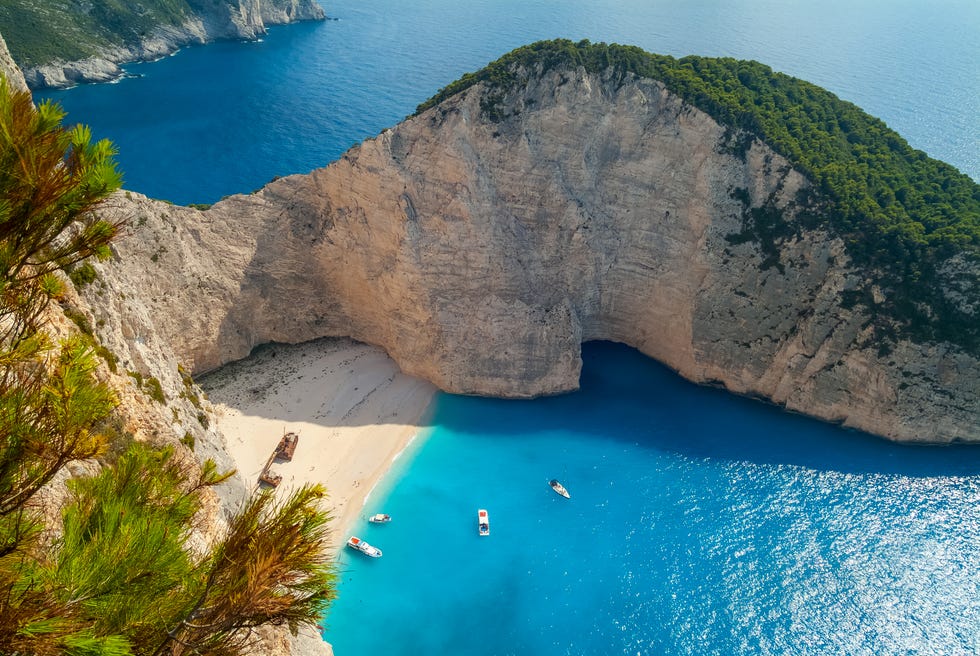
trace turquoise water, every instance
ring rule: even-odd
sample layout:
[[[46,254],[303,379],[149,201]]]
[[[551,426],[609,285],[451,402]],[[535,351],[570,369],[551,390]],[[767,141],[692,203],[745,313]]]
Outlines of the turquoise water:
[[[581,393],[526,403],[439,396],[430,433],[406,453],[365,510],[392,513],[390,526],[358,526],[359,535],[386,551],[379,562],[343,554],[341,596],[329,613],[327,636],[340,656],[418,654],[980,654],[980,449],[900,447],[686,383],[627,348],[603,344],[587,346]],[[335,21],[275,28],[262,43],[225,43],[187,50],[160,62],[130,66],[131,79],[49,94],[98,134],[117,141],[128,188],[178,202],[206,202],[259,187],[274,176],[310,170],[334,159],[352,144],[394,124],[446,83],[523,43],[558,36],[636,44],[654,52],[748,57],[824,86],[887,121],[914,145],[980,179],[980,4],[974,0],[837,0],[803,3],[768,0],[423,1],[414,3],[364,0],[325,4]],[[492,536],[477,538],[475,513],[482,506],[491,512]],[[546,484],[554,476],[567,483],[573,499],[559,499]]]
[[[392,476],[370,498],[364,514],[383,511],[394,516],[390,525],[360,524],[354,532],[385,552],[379,561],[344,550],[339,600],[330,611],[326,636],[339,655],[784,654],[972,654],[980,652],[980,449],[898,446],[678,380],[673,373],[620,344],[586,344],[581,392],[527,403],[440,395],[431,433],[402,458]],[[477,537],[476,509],[490,511],[491,536]],[[546,483],[555,476],[570,490],[571,500],[560,499]]]
[[[328,13],[340,20],[273,28],[262,43],[225,43],[189,49],[162,61],[127,67],[135,77],[113,85],[90,85],[47,95],[62,102],[74,120],[91,124],[97,135],[112,138],[121,149],[120,158],[128,188],[179,203],[214,201],[227,194],[252,191],[278,175],[307,171],[330,162],[353,144],[398,122],[439,88],[517,46],[540,39],[562,37],[634,44],[654,52],[678,55],[696,54],[754,59],[827,88],[884,120],[916,146],[980,179],[980,3],[975,0],[829,0],[803,3],[780,0],[424,0],[420,2],[349,1],[324,3]]]

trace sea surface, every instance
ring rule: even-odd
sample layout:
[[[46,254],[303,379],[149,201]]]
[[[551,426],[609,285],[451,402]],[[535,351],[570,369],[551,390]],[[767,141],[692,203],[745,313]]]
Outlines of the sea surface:
[[[756,59],[780,71],[817,83],[884,120],[915,146],[980,180],[980,6],[978,0],[825,0],[818,2],[763,0],[422,0],[347,0],[322,3],[332,21],[276,27],[259,43],[229,42],[191,48],[157,62],[126,67],[134,77],[112,85],[90,85],[44,95],[63,103],[71,120],[90,124],[97,136],[110,138],[118,145],[127,188],[178,203],[211,203],[226,195],[252,191],[276,176],[305,172],[329,163],[354,144],[400,121],[440,88],[522,44],[555,37],[634,44],[653,52],[681,56],[691,54]]]
[[[388,525],[359,524],[354,533],[385,552],[377,561],[346,549],[341,558],[340,597],[328,615],[325,635],[339,655],[739,655],[962,655],[980,653],[980,448],[900,446],[686,382],[662,366],[619,344],[587,343],[580,392],[527,402],[440,395],[434,407],[434,426],[398,460],[392,474],[369,498],[364,513],[387,512],[394,518]],[[489,510],[491,535],[478,537],[477,509]],[[547,484],[555,477],[569,489],[571,499],[560,498]]]
[[[432,410],[431,425],[401,457],[363,511],[392,513],[391,525],[357,525],[356,533],[385,550],[380,561],[342,553],[340,598],[329,611],[325,635],[340,656],[454,655],[978,654],[980,646],[980,449],[902,447],[688,383],[625,346],[586,344],[581,392],[523,403],[439,395]],[[805,3],[780,0],[467,1],[421,0],[413,3],[361,0],[325,3],[331,21],[274,28],[261,43],[223,43],[189,49],[159,62],[129,66],[130,79],[47,94],[67,107],[70,120],[91,124],[96,135],[116,141],[128,188],[175,202],[206,202],[259,187],[273,177],[323,166],[353,144],[397,122],[442,86],[525,42],[555,37],[636,44],[654,52],[745,57],[819,84],[885,120],[913,144],[980,180],[980,1],[832,0]],[[491,536],[477,537],[476,509],[490,512]],[[573,498],[561,499],[546,484],[554,476],[566,484]]]

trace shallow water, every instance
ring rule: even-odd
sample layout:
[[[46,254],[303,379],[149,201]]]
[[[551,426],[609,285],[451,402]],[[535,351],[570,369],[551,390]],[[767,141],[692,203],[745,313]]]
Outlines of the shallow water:
[[[379,561],[344,550],[339,601],[331,608],[326,636],[339,654],[967,654],[980,650],[980,590],[975,567],[980,558],[980,449],[905,447],[784,412],[764,404],[693,385],[625,346],[600,343],[586,345],[581,392],[528,402],[440,395],[429,435],[405,456],[365,508],[365,515],[381,510],[394,516],[390,525],[360,524],[354,532],[385,552]],[[476,509],[490,511],[491,536],[477,537]],[[566,484],[572,499],[559,498],[546,483],[554,476]]]

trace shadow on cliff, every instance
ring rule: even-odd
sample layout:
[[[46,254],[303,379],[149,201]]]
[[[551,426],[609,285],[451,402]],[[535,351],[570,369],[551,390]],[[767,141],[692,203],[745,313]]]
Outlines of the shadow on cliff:
[[[464,432],[477,425],[479,432],[492,434],[501,439],[528,439],[536,432],[563,430],[591,433],[610,440],[628,442],[701,460],[718,459],[758,464],[800,466],[815,470],[859,474],[879,474],[916,477],[980,475],[980,445],[927,446],[898,444],[861,432],[849,430],[785,411],[768,404],[688,382],[670,370],[628,346],[596,341],[583,346],[583,369],[580,392],[532,401],[510,401],[442,395],[436,401],[436,421],[440,426]]]
[[[724,390],[694,385],[662,365],[627,346],[604,341],[584,344],[581,389],[574,393],[528,401],[493,399],[441,394],[417,423],[420,429],[436,425],[461,433],[476,430],[502,440],[529,440],[537,433],[560,431],[592,434],[611,441],[621,441],[698,460],[721,460],[778,466],[784,465],[853,474],[877,474],[917,477],[980,475],[980,445],[927,446],[898,444],[858,431],[849,430],[789,412],[766,403],[733,395]],[[257,391],[277,384],[275,367],[277,356],[285,356],[293,347],[279,344],[258,347],[247,360],[225,366],[223,375],[247,375]],[[323,426],[360,425],[356,411],[338,422],[327,416],[306,419]],[[355,405],[365,391],[352,388],[347,399],[339,398],[326,403]],[[316,394],[316,378],[313,374],[301,393]],[[288,420],[286,411],[267,413],[267,418]],[[203,381],[206,389],[215,385],[209,374]],[[373,351],[368,357],[386,358],[380,350]],[[354,361],[343,363],[353,373]]]
[[[198,381],[211,400],[239,411],[248,416],[283,423],[310,423],[326,428],[376,426],[389,424],[412,425],[421,429],[430,426],[431,413],[421,410],[435,390],[429,383],[402,374],[392,359],[381,349],[346,338],[323,338],[299,344],[268,343],[256,347],[247,358],[229,363],[199,377]]]

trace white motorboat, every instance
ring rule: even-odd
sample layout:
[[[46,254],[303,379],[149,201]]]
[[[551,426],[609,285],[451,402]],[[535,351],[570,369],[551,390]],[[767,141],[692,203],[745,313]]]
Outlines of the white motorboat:
[[[570,495],[564,486],[560,482],[555,479],[553,479],[548,483],[556,493],[566,498],[570,498]]]
[[[351,536],[347,542],[347,546],[373,558],[380,558],[382,555],[382,551],[378,548],[371,545],[355,536]]]
[[[368,518],[368,521],[372,523],[387,523],[391,521],[390,515],[381,513],[378,513]]]
[[[478,509],[478,518],[479,536],[488,536],[490,532],[488,511],[484,509]]]

